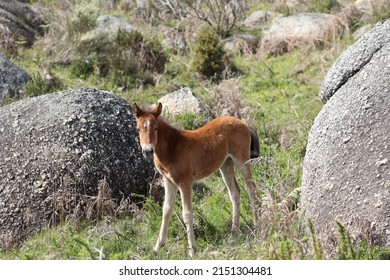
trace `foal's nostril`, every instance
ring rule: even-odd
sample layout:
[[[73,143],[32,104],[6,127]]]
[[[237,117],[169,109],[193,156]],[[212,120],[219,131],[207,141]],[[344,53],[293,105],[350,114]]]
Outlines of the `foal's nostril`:
[[[147,148],[149,149],[144,149],[142,150],[144,157],[149,158],[153,157],[154,149],[152,148]]]

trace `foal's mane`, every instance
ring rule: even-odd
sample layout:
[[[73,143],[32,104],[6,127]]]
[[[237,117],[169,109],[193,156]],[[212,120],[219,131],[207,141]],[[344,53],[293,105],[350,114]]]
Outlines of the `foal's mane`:
[[[181,133],[183,129],[180,127],[176,125],[172,124],[164,117],[160,115],[158,118],[159,121],[163,123],[170,128],[177,134],[180,134]]]

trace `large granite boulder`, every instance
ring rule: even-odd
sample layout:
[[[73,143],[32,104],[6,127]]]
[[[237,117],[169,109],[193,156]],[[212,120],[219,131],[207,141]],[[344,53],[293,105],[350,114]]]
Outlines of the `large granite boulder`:
[[[309,134],[307,149],[304,161],[301,204],[301,208],[306,218],[312,220],[318,237],[321,241],[326,255],[330,258],[335,258],[339,241],[337,222],[341,223],[350,234],[353,242],[357,244],[364,239],[372,244],[390,248],[390,81],[390,19],[378,24],[368,33],[341,55],[329,72],[321,91],[324,100],[328,100],[316,118]]]
[[[258,10],[256,11],[255,11],[247,17],[244,21],[244,26],[250,28],[259,28],[263,27],[263,25],[269,21],[274,14],[273,12],[262,10]]]
[[[4,105],[10,98],[18,98],[23,92],[27,83],[30,79],[29,75],[22,69],[6,58],[5,58],[0,55],[0,106]]]
[[[283,53],[288,52],[298,47],[307,47],[314,48],[319,45],[328,45],[336,39],[340,37],[344,29],[344,26],[341,21],[340,18],[334,15],[321,13],[308,13],[306,14],[298,14],[275,19],[269,29],[264,31],[261,41],[261,50],[266,53],[273,55],[283,54]]]
[[[366,64],[371,61],[372,57],[379,51],[389,45],[390,41],[390,20],[387,20],[368,32],[355,44],[351,47],[336,61],[334,65],[329,71],[320,91],[320,96],[323,102],[327,102],[333,94],[348,82],[348,80],[365,67]]]
[[[22,1],[12,0],[2,0],[0,3],[0,47],[8,47],[13,46],[16,41],[24,41],[27,45],[31,45],[35,41],[36,37],[44,35],[44,20],[41,14],[35,10],[30,6]]]
[[[27,99],[0,108],[0,248],[7,249],[21,244],[26,238],[39,230],[64,219],[95,219],[102,214],[114,215],[122,201],[127,201],[132,193],[147,195],[149,182],[154,173],[153,163],[144,160],[140,149],[135,119],[127,102],[109,92],[92,89],[80,89],[49,94],[35,98]]]

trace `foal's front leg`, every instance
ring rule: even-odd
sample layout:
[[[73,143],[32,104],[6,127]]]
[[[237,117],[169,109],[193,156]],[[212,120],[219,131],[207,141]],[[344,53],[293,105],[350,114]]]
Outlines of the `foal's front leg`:
[[[167,242],[167,237],[169,221],[171,217],[177,192],[177,188],[175,184],[172,183],[169,179],[164,176],[163,178],[165,194],[164,202],[163,207],[162,222],[157,242],[154,248],[154,253],[158,253],[160,248]]]
[[[187,234],[189,246],[189,255],[190,257],[194,257],[196,252],[196,245],[194,233],[193,228],[193,220],[192,199],[192,183],[190,183],[185,185],[181,185],[179,188],[181,196],[182,206],[182,212],[184,223],[186,227]]]

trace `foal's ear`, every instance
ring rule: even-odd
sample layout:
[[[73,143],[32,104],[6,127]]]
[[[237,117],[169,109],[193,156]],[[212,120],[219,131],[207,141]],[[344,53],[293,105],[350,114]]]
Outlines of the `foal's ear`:
[[[160,101],[159,103],[154,109],[152,113],[156,118],[157,119],[161,113],[162,111],[162,104]]]
[[[140,108],[137,103],[134,103],[133,106],[133,110],[137,118],[143,114],[144,112]]]

